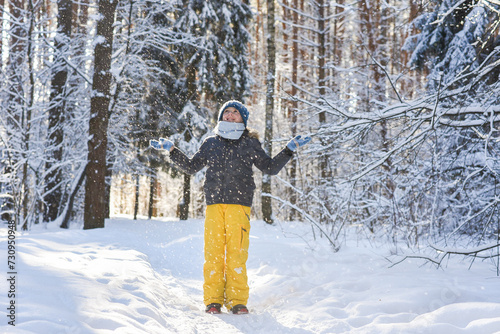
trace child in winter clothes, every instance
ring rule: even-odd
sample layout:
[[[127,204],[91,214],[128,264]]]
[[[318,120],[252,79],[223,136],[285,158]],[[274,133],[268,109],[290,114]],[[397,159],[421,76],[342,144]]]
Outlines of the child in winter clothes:
[[[220,109],[215,135],[207,138],[193,157],[189,158],[170,141],[161,137],[160,141],[150,140],[152,148],[169,150],[172,161],[184,172],[193,174],[207,166],[204,190],[207,205],[206,212],[204,239],[205,243],[204,250],[205,257],[204,270],[204,301],[207,313],[219,313],[223,303],[232,313],[239,314],[248,313],[247,304],[249,292],[247,281],[246,263],[248,255],[250,224],[250,213],[255,187],[252,167],[254,165],[265,174],[276,175],[291,158],[297,148],[309,142],[311,138],[298,136],[290,141],[284,149],[272,158],[265,153],[256,135],[247,129],[249,113],[246,107],[239,101],[228,101]]]

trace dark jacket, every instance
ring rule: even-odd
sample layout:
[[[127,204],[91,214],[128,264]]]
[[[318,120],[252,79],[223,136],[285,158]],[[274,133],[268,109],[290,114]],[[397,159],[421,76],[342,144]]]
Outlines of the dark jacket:
[[[257,137],[245,130],[241,138],[236,140],[225,139],[217,135],[209,137],[204,141],[197,153],[191,159],[175,147],[170,154],[170,158],[180,169],[189,174],[193,174],[199,171],[204,167],[208,167],[204,185],[205,196],[207,205],[216,204],[238,204],[246,206],[252,206],[253,194],[256,187],[254,182],[252,166],[254,165],[265,174],[276,175],[292,157],[293,153],[290,149],[285,148],[272,159],[264,152]]]

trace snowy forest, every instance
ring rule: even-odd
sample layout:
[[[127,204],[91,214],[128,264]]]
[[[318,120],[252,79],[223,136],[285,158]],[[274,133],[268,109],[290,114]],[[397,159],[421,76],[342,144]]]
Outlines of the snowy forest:
[[[500,247],[500,3],[496,0],[282,0],[278,1],[244,0],[56,0],[0,0],[1,29],[0,138],[0,192],[2,221],[15,221],[18,229],[29,230],[33,225],[56,222],[63,228],[82,221],[84,229],[102,228],[109,216],[204,218],[203,171],[191,177],[174,169],[167,154],[149,148],[149,139],[169,138],[188,155],[194,154],[205,137],[212,135],[219,107],[230,98],[244,102],[250,111],[249,127],[258,131],[266,153],[275,154],[297,133],[314,137],[275,178],[255,172],[257,189],[251,216],[266,221],[302,221],[310,224],[317,237],[326,238],[335,251],[342,247],[345,229],[352,226],[367,238],[405,243],[410,247],[429,245],[438,252],[428,260],[439,261],[443,253],[498,258]]]

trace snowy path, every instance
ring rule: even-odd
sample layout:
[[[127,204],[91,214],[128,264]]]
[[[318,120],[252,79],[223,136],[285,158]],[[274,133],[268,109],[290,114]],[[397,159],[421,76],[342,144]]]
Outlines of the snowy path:
[[[336,253],[330,252],[324,239],[313,244],[310,226],[296,223],[287,223],[280,226],[269,226],[259,221],[252,222],[250,254],[248,265],[250,292],[249,308],[252,314],[244,316],[225,314],[218,316],[204,314],[202,302],[203,224],[202,220],[178,221],[134,221],[116,218],[108,221],[105,229],[85,231],[75,229],[62,230],[50,225],[48,230],[37,228],[27,234],[17,236],[17,250],[18,274],[16,327],[9,326],[5,315],[0,325],[0,333],[290,333],[500,333],[500,281],[488,263],[477,263],[467,272],[468,263],[450,262],[445,270],[438,270],[410,261],[389,269],[386,258],[387,249],[359,247],[353,241]],[[7,280],[2,280],[1,310],[7,310]],[[7,228],[0,228],[2,256],[6,256]]]

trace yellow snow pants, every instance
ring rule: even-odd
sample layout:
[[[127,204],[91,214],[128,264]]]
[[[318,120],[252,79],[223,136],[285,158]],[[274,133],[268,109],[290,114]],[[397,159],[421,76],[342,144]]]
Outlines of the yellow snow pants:
[[[246,262],[248,258],[250,224],[249,219],[251,207],[232,204],[215,204],[206,206],[206,214],[204,236],[204,252],[205,256],[204,271],[204,300],[205,306],[215,302],[224,305],[229,309],[234,306],[240,304],[246,305],[249,294],[249,288],[247,282]]]

